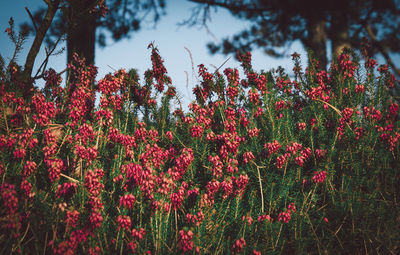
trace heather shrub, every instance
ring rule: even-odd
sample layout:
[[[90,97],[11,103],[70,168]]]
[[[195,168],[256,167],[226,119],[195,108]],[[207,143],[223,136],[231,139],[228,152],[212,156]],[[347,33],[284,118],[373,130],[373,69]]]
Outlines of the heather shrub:
[[[187,112],[170,107],[172,100],[179,100],[157,49],[150,44],[153,67],[145,72],[143,82],[135,70],[121,70],[96,80],[97,70],[95,66],[85,66],[77,56],[69,65],[66,85],[61,87],[62,77],[50,68],[46,73],[44,88],[36,90],[31,98],[26,98],[11,88],[20,83],[18,67],[9,76],[3,76],[0,85],[1,112],[0,159],[0,231],[1,253],[95,254],[136,253],[168,254],[187,253],[213,254],[218,253],[250,254],[311,253],[399,253],[399,208],[399,101],[390,91],[399,84],[386,65],[379,65],[365,53],[360,55],[350,51],[338,56],[327,71],[320,69],[317,61],[310,61],[306,69],[302,69],[299,56],[293,53],[294,78],[281,69],[258,73],[251,68],[251,53],[238,54],[245,76],[240,78],[238,70],[229,68],[211,73],[202,65],[198,66],[199,82],[193,90],[196,100],[191,103]]]

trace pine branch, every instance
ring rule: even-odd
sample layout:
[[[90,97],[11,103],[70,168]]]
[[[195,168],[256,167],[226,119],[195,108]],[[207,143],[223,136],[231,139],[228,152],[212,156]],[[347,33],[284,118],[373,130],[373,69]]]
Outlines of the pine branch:
[[[232,2],[223,1],[207,0],[189,0],[189,1],[201,4],[205,4],[209,6],[215,6],[225,8],[228,10],[235,12],[243,12],[260,13],[261,15],[262,11],[265,11],[266,7],[264,7],[264,9],[257,8],[257,6],[253,5],[245,4],[244,5],[242,1]]]

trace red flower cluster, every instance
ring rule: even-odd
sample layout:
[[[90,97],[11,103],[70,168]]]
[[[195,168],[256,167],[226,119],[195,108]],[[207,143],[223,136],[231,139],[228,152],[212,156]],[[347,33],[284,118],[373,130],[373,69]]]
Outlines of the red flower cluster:
[[[95,169],[94,171],[90,170],[87,171],[85,177],[85,187],[89,194],[89,206],[90,210],[89,220],[88,231],[91,232],[100,227],[103,221],[103,218],[101,213],[104,208],[103,204],[101,201],[101,197],[100,195],[104,188],[104,185],[100,181],[104,175],[104,171],[101,169]]]
[[[343,117],[339,119],[340,124],[339,125],[337,128],[337,130],[339,133],[339,140],[341,139],[344,134],[345,126],[346,124],[351,125],[352,121],[351,118],[353,114],[354,110],[351,108],[346,108],[342,110],[342,115]]]
[[[292,92],[292,83],[289,78],[286,79],[282,77],[277,77],[276,80],[276,85],[275,85],[277,88],[285,93],[291,94]]]
[[[247,151],[249,152],[245,152],[243,155],[243,160],[245,164],[246,164],[251,161],[255,159],[255,157],[251,151]]]
[[[241,253],[243,249],[246,245],[246,243],[244,239],[245,238],[241,238],[237,240],[236,240],[233,245],[232,248],[232,254],[237,254]]]
[[[87,160],[86,161],[86,166],[89,166],[92,162],[92,161],[96,159],[98,154],[97,147],[88,148],[84,147],[86,146],[78,145],[79,144],[75,145],[76,153],[79,157],[81,159]]]
[[[325,157],[327,153],[327,151],[323,149],[316,149],[315,152],[316,157],[319,159],[325,158]]]
[[[365,86],[363,84],[359,84],[355,86],[355,92],[358,93],[363,93],[365,90]]]
[[[278,217],[278,221],[280,222],[282,221],[286,223],[288,223],[291,219],[291,215],[296,212],[296,208],[294,204],[295,203],[290,203],[287,208],[287,210],[280,213],[279,213]]]
[[[119,205],[120,207],[124,207],[128,209],[132,209],[134,204],[136,200],[135,196],[134,195],[129,193],[130,194],[126,194],[120,197]]]
[[[212,163],[212,172],[214,177],[218,178],[222,176],[223,172],[223,164],[219,156],[217,155],[214,156],[210,155],[208,157],[208,161]]]
[[[79,218],[80,214],[77,210],[73,210],[71,211],[67,211],[65,222],[67,225],[67,227],[75,228],[77,225]],[[67,230],[66,232],[68,232]]]
[[[340,70],[343,72],[344,78],[350,78],[354,77],[355,70],[359,69],[358,68],[357,64],[353,62],[348,54],[340,54],[338,57],[338,61]]]
[[[191,127],[190,132],[191,136],[195,138],[197,137],[201,137],[203,133],[204,130],[202,126],[196,124]]]
[[[46,100],[42,93],[38,92],[32,97],[32,110],[35,114],[34,113],[32,117],[36,124],[41,126],[45,126],[48,125],[55,116],[56,110],[55,112],[55,107],[53,102],[46,102]]]
[[[0,212],[5,213],[4,216],[5,216],[1,223],[0,228],[3,228],[11,230],[15,230],[13,237],[19,237],[19,231],[21,224],[19,217],[18,208],[18,202],[19,202],[18,198],[17,193],[13,184],[4,183],[0,185],[0,193],[1,195],[0,200],[1,208]]]
[[[26,161],[26,162],[23,169],[22,174],[24,177],[28,177],[36,170],[37,166],[37,164],[33,161]]]
[[[193,237],[194,235],[192,231],[190,230],[186,231],[184,230],[180,230],[179,233],[179,246],[182,250],[184,252],[190,251],[192,250],[194,245],[193,242]]]
[[[242,221],[246,221],[249,226],[252,224],[253,220],[253,218],[249,215],[245,215],[243,216],[242,217]]]
[[[152,70],[150,71],[151,77],[155,78],[156,82],[154,85],[160,93],[164,90],[164,84],[171,84],[171,78],[166,75],[167,71],[163,64],[163,61],[159,54],[158,49],[156,48],[151,44],[149,44],[148,48],[152,47],[151,61],[152,59]]]
[[[100,180],[104,175],[104,171],[101,169],[95,169],[94,171],[90,170],[87,171],[85,177],[85,186],[90,195],[95,197],[99,196],[102,191],[103,188],[104,190],[104,184],[101,183]]]
[[[170,197],[171,203],[172,208],[175,210],[181,208],[184,198],[188,184],[184,182],[183,181],[181,186],[176,193],[172,193]]]
[[[250,100],[254,105],[258,105],[260,100],[260,94],[259,94],[257,89],[255,88],[251,88],[253,89],[249,90],[248,95]]]
[[[122,229],[129,232],[132,224],[132,222],[130,217],[125,215],[119,215],[117,219],[118,229],[118,230],[122,228]]]
[[[63,161],[60,159],[58,159],[54,158],[56,159],[51,159],[45,160],[46,163],[48,167],[48,175],[51,183],[55,182],[54,181],[59,179],[60,177],[61,172],[64,168],[65,167]]]
[[[313,176],[312,179],[316,184],[321,183],[322,183],[326,180],[327,172],[325,171],[319,171],[321,172],[315,171]]]
[[[115,72],[115,74],[114,75],[108,74],[102,79],[98,81],[99,91],[105,95],[109,96],[119,91],[121,88],[124,81],[124,77],[125,71],[123,70],[118,71],[120,72]]]
[[[263,148],[268,150],[268,157],[275,153],[277,153],[281,147],[280,143],[276,140],[272,141],[274,142],[266,143]]]
[[[74,193],[77,188],[77,185],[78,184],[69,182],[70,183],[59,184],[57,188],[56,196],[60,198],[63,198],[67,200],[72,197]]]
[[[291,154],[289,153],[285,153],[285,154],[278,156],[276,160],[276,166],[278,169],[282,169],[284,165],[285,165],[288,159],[290,158]]]
[[[274,220],[269,216],[271,215],[260,215],[257,220],[260,222],[266,221],[271,222]]]
[[[196,213],[198,214],[193,214],[195,215],[188,213],[186,215],[186,219],[188,223],[192,223],[193,224],[197,227],[199,226],[201,222],[204,218],[204,215],[201,209]]]
[[[169,169],[168,172],[174,181],[178,181],[182,178],[190,164],[192,163],[194,159],[193,150],[190,148],[184,148],[182,151],[181,155],[176,159],[176,164],[174,168],[173,169]]]

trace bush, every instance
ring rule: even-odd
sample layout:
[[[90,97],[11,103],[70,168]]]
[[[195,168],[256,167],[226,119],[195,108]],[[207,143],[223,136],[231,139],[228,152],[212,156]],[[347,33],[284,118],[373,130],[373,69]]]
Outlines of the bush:
[[[153,68],[145,73],[145,80],[141,86],[137,72],[120,70],[96,81],[97,67],[84,65],[76,56],[68,66],[68,78],[65,88],[61,87],[61,76],[51,69],[45,75],[46,85],[27,99],[10,89],[18,83],[19,71],[15,68],[9,76],[3,76],[1,83],[0,188],[0,253],[64,254],[85,253],[95,254],[136,253],[168,254],[185,253],[213,254],[218,253],[267,254],[290,253],[300,254],[333,252],[346,253],[400,253],[399,203],[399,105],[390,92],[398,83],[385,64],[377,68],[376,60],[350,52],[339,55],[328,71],[320,70],[316,61],[311,61],[306,70],[302,71],[298,54],[293,54],[295,78],[291,79],[283,70],[258,73],[251,69],[251,54],[238,54],[246,77],[240,79],[238,70],[228,68],[221,72],[210,73],[203,65],[199,66],[200,83],[193,90],[197,100],[189,105],[189,111],[185,113],[180,108],[170,112],[170,102],[178,97],[157,50],[151,44]],[[94,104],[97,93],[100,97],[100,104]]]

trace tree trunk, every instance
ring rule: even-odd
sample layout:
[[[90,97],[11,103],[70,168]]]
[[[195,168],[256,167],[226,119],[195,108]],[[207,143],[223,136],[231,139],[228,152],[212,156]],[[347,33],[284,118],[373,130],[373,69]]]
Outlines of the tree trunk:
[[[340,13],[337,12],[332,15],[331,26],[329,33],[332,44],[332,60],[336,57],[341,54],[344,48],[350,48],[351,46],[350,40],[348,32],[349,26],[347,21],[347,17]]]
[[[73,1],[69,7],[68,13],[67,48],[67,60],[69,64],[72,59],[74,52],[76,52],[80,58],[84,57],[86,60],[86,64],[94,64],[95,54],[95,43],[96,21],[96,14],[89,11],[93,9],[94,4],[97,0],[76,0],[78,1]]]
[[[95,6],[97,0],[72,0],[68,8],[67,17],[67,59],[68,63],[72,62],[74,53],[77,53],[79,58],[84,58],[86,65],[94,64],[95,56],[95,43],[96,21],[97,17],[96,13],[91,13]],[[69,82],[70,84],[68,89],[69,99],[76,89],[76,82],[79,82],[76,77],[71,76]],[[91,113],[94,106],[94,100],[87,98],[86,103],[88,110],[84,118],[90,120],[92,117]],[[91,84],[92,88],[91,89],[93,92],[93,84]]]
[[[327,63],[327,55],[326,44],[327,40],[326,25],[326,19],[321,15],[310,17],[307,21],[307,29],[308,35],[304,40],[303,38],[303,43],[307,48],[313,50],[314,56],[319,62],[322,69],[326,69]]]

